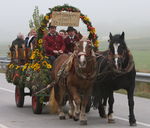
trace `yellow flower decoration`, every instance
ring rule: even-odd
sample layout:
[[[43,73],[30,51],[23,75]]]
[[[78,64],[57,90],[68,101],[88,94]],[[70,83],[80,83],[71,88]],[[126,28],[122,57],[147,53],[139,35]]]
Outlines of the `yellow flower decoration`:
[[[45,20],[49,21],[50,17],[47,15],[43,18],[45,18]]]
[[[12,68],[14,68],[14,64],[11,64],[7,67],[11,69]]]
[[[97,39],[94,43],[94,46],[98,48],[99,46],[99,41]]]
[[[43,42],[43,39],[39,39],[38,42],[40,44],[44,43]]]
[[[90,21],[89,17],[86,17],[85,15],[84,20],[89,21]]]
[[[47,68],[49,69],[53,67],[52,66],[51,64],[47,64]]]
[[[46,66],[48,63],[45,61],[43,61],[42,64],[44,66]]]
[[[22,70],[23,72],[26,68],[27,70],[27,66],[25,66],[27,65],[23,66]]]
[[[19,69],[20,67],[21,66],[17,66],[16,69]]]

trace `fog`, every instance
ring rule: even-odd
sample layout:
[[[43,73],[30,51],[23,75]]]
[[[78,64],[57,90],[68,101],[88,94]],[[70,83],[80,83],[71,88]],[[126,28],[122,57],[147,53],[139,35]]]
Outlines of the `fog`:
[[[5,43],[9,43],[16,38],[17,33],[22,32],[25,36],[29,31],[29,21],[32,17],[33,11],[36,5],[37,6],[38,6],[41,14],[45,14],[49,12],[49,8],[51,8],[57,5],[61,5],[65,4],[65,3],[76,7],[80,9],[82,13],[86,14],[90,19],[94,27],[96,28],[98,36],[99,36],[99,40],[103,40],[104,39],[108,36],[109,32],[112,32],[113,34],[117,33],[121,33],[123,30],[126,34],[126,38],[141,38],[150,37],[150,0],[4,0],[0,0],[1,5],[0,10],[0,42],[1,44]],[[82,25],[78,27],[83,31],[87,31],[86,26]]]

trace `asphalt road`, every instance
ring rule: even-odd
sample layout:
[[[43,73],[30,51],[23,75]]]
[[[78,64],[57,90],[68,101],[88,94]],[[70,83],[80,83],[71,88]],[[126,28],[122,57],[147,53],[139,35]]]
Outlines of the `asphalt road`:
[[[83,127],[90,128],[125,128],[130,127],[128,121],[128,110],[127,99],[126,95],[116,94],[115,95],[114,113],[116,121],[116,123],[112,124],[108,124],[106,119],[101,119],[98,114],[98,111],[93,109],[87,114],[88,120],[88,125],[86,126],[80,126],[79,122],[75,122],[71,119],[63,120],[59,120],[57,115],[53,115],[48,113],[48,107],[45,107],[42,114],[38,115],[33,114],[31,106],[31,97],[27,96],[25,99],[25,104],[23,108],[17,108],[15,105],[14,91],[15,87],[11,84],[7,83],[6,79],[4,74],[0,74],[0,128],[79,128]],[[148,99],[141,98],[137,97],[135,97],[135,113],[137,121],[137,128],[145,128],[150,127],[150,100]]]

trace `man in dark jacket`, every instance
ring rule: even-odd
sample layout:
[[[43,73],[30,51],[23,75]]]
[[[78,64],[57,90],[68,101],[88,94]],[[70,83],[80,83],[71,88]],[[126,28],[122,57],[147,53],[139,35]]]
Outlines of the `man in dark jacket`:
[[[72,53],[74,51],[74,47],[76,42],[79,41],[78,37],[76,35],[76,29],[75,29],[72,27],[68,27],[67,31],[68,33],[68,38],[67,36],[64,40],[66,48],[65,52],[68,53]]]
[[[49,28],[49,31],[48,36],[47,34],[44,38],[44,46],[46,54],[47,57],[48,55],[51,64],[53,63],[56,58],[57,57],[64,52],[65,48],[64,40],[63,40],[62,36],[59,35],[56,31],[56,26],[52,26],[51,23],[48,28]]]
[[[17,37],[12,43],[11,48],[10,46],[10,51],[15,51],[15,47],[20,48],[24,47],[22,46],[25,45],[24,37],[20,32],[17,36]]]

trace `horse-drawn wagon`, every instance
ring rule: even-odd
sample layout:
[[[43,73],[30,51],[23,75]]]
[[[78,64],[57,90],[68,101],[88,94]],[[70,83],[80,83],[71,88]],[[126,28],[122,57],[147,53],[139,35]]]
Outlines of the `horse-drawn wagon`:
[[[79,20],[80,18],[87,27],[87,30],[89,33],[88,39],[92,42],[92,47],[95,49],[99,48],[98,47],[98,42],[96,32],[89,19],[86,15],[82,14],[80,10],[72,6],[66,5],[62,5],[64,6],[57,6],[53,8],[51,8],[49,13],[47,13],[41,23],[41,27],[37,30],[37,40],[35,48],[32,50],[29,48],[16,48],[16,50],[11,53],[12,55],[11,61],[9,65],[7,67],[6,76],[7,80],[9,83],[13,83],[15,86],[15,96],[16,106],[19,107],[23,107],[24,103],[24,97],[28,95],[32,97],[32,107],[34,114],[38,114],[42,113],[43,103],[49,101],[50,89],[53,85],[53,81],[50,74],[51,74],[52,66],[49,62],[48,58],[45,54],[45,52],[43,46],[43,35],[44,37],[46,31],[47,25],[50,22],[54,24],[56,25],[54,26],[78,26],[79,24]],[[25,88],[29,88],[29,92],[25,92]],[[68,17],[69,15],[70,20],[66,21],[66,17]],[[59,14],[59,18],[55,18],[57,14],[58,16]]]

